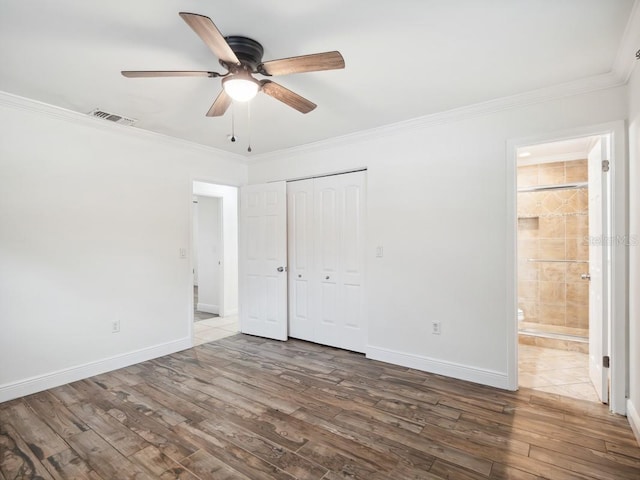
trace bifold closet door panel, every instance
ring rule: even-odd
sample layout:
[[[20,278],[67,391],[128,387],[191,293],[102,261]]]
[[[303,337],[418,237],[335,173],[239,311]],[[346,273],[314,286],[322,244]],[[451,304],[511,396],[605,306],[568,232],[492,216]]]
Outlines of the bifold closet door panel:
[[[365,172],[357,172],[349,174],[318,178],[314,180],[315,209],[314,214],[314,235],[317,245],[315,250],[316,272],[315,293],[313,297],[317,302],[314,311],[317,318],[315,340],[319,343],[362,352],[366,343],[366,333],[363,323],[363,304],[364,226]]]
[[[287,184],[288,245],[289,280],[288,284],[289,302],[289,336],[305,340],[315,341],[313,284],[315,280],[314,273],[315,264],[314,259],[314,250],[315,246],[313,225],[314,219],[314,186],[313,179],[291,182]]]

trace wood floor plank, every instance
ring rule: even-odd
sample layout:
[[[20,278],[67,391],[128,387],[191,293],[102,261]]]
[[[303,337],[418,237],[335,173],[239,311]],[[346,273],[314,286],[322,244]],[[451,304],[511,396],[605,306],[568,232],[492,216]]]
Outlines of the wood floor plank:
[[[37,457],[41,460],[59,452],[66,450],[68,446],[64,440],[54,431],[30,408],[26,402],[22,402],[13,405],[7,409],[0,411],[0,422],[13,426],[20,436],[26,442]]]
[[[279,342],[240,334],[197,347],[0,404],[0,480],[31,479],[145,480],[151,478],[166,480],[340,480],[477,480],[481,479],[524,480],[640,480],[640,451],[626,418],[609,413],[606,406],[522,388],[514,393],[366,359],[363,355],[297,340]]]
[[[40,460],[13,426],[7,423],[2,422],[0,425],[0,472],[6,477],[10,479],[32,479],[53,480],[53,478],[42,464]],[[35,446],[40,453],[44,450],[41,446]]]
[[[62,438],[66,438],[77,433],[90,429],[51,394],[45,391],[27,398],[25,400],[29,407],[35,412]]]
[[[70,445],[86,463],[105,479],[132,480],[152,480],[154,477],[147,473],[128,459],[92,430],[76,434],[68,439]]]
[[[68,479],[79,480],[107,480],[102,477],[96,472],[79,457],[75,451],[70,448],[69,449],[47,458],[44,464],[54,478],[64,480]]]

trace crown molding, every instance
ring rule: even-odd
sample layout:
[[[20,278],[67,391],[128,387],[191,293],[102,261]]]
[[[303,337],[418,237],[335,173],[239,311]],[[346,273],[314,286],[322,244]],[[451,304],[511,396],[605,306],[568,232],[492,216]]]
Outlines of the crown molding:
[[[37,113],[68,122],[90,127],[99,130],[110,131],[140,139],[157,142],[176,147],[217,156],[223,159],[238,163],[247,164],[247,157],[215,148],[143,129],[110,122],[81,113],[35,100],[5,92],[0,91],[0,106]]]
[[[404,121],[298,146],[257,155],[245,160],[248,164],[252,164],[287,157],[376,139],[410,131],[459,121],[556,99],[574,96],[624,85],[626,82],[613,72],[607,73],[510,96],[495,99],[428,115]]]
[[[616,58],[613,65],[613,73],[618,76],[623,83],[627,83],[634,68],[637,61],[635,54],[640,48],[640,0],[635,0],[633,7],[619,46]]]

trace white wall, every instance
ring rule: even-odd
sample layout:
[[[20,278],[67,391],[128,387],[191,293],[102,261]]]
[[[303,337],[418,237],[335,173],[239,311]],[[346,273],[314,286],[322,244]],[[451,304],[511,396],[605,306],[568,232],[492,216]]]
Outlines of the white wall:
[[[629,250],[629,297],[630,301],[629,310],[629,399],[627,403],[627,413],[637,438],[640,444],[640,282],[640,252],[638,251],[640,239],[640,68],[637,64],[629,82],[629,188],[630,192],[629,215],[629,227],[631,243]]]
[[[220,274],[222,257],[221,224],[221,200],[215,197],[198,196],[197,240],[198,248],[197,262],[199,275],[198,302],[197,310],[217,314],[221,311],[220,306],[222,279]]]
[[[507,387],[508,327],[515,325],[515,318],[508,318],[506,310],[511,272],[507,271],[507,228],[511,225],[507,217],[507,184],[515,180],[507,178],[507,141],[589,125],[625,119],[627,111],[625,88],[619,87],[540,103],[445,123],[391,129],[361,138],[337,140],[324,145],[277,153],[249,166],[249,183],[295,178],[367,166],[367,251],[366,305],[369,324],[369,356],[435,372],[503,387]],[[442,335],[431,335],[431,321],[442,321]],[[384,258],[375,258],[377,245],[384,246]]]
[[[219,197],[223,204],[222,208],[223,242],[223,263],[222,261],[224,284],[224,312],[220,312],[222,316],[236,315],[238,311],[238,216],[238,188],[231,186],[214,184],[201,181],[193,181],[193,194],[200,196]]]
[[[0,93],[0,321],[0,401],[191,346],[191,276],[189,260],[192,189],[192,178],[205,177],[229,184],[246,183],[246,166],[224,158],[227,154],[96,120]],[[110,333],[113,320],[120,320],[120,333]],[[186,249],[186,258],[180,258],[180,249]]]

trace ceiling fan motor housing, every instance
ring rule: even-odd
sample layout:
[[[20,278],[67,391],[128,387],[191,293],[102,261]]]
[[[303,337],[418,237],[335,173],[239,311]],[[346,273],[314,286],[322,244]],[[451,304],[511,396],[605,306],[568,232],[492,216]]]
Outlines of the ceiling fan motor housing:
[[[262,62],[262,57],[264,53],[264,49],[260,43],[250,38],[242,36],[227,36],[225,39],[232,50],[243,65],[249,66],[252,72],[255,72],[257,68]],[[230,70],[233,70],[233,66],[226,63],[220,60],[221,65]]]

